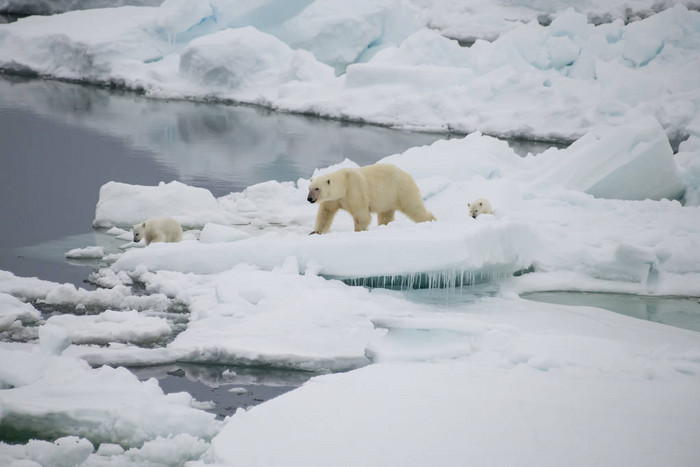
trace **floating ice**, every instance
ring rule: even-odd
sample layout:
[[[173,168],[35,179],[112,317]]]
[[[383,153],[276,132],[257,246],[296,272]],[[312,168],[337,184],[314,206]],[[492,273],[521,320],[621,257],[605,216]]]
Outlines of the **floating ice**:
[[[290,257],[294,257],[302,271],[312,268],[316,273],[329,277],[352,278],[379,276],[397,276],[414,273],[430,272],[451,274],[492,268],[504,273],[511,273],[529,266],[536,243],[528,227],[518,223],[509,222],[476,224],[467,220],[461,223],[442,224],[428,223],[400,228],[383,228],[360,234],[352,232],[316,236],[269,233],[231,243],[201,244],[194,243],[134,250],[124,253],[111,267],[116,271],[130,271],[141,265],[154,272],[161,269],[206,274],[222,272],[240,263],[252,264],[268,270],[281,265]],[[422,251],[421,255],[405,254],[409,251]]]
[[[176,181],[167,184],[163,183],[153,187],[140,187],[117,182],[109,182],[101,187],[93,223],[94,227],[130,226],[153,217],[173,217],[186,227],[201,226],[208,222],[215,222],[224,223],[231,218],[224,216],[211,192],[203,188],[191,187]]]
[[[65,254],[66,258],[73,259],[101,259],[105,255],[103,247],[98,246],[90,246],[92,247],[79,248],[70,250]]]
[[[117,311],[109,310],[97,315],[90,315],[78,316],[70,314],[56,315],[49,318],[46,322],[45,326],[61,327],[66,332],[72,342],[76,344],[107,344],[111,342],[127,342],[139,345],[147,344],[164,339],[171,334],[171,327],[165,319],[153,316],[146,316],[134,310],[124,311]],[[42,327],[39,331],[41,337]]]
[[[0,385],[8,389],[0,390],[0,403],[3,409],[0,415],[0,423],[7,429],[26,432],[43,439],[53,439],[63,436],[77,436],[85,438],[96,444],[105,442],[118,444],[124,447],[140,446],[157,437],[185,433],[207,440],[218,431],[219,426],[211,414],[192,408],[192,397],[185,393],[163,394],[155,380],[141,382],[126,369],[106,367],[92,369],[83,361],[67,357],[52,356],[42,353],[0,349]]]
[[[31,304],[25,303],[11,295],[4,293],[0,293],[0,332],[6,331],[10,331],[18,329],[25,325],[37,322],[41,319],[41,314]]]
[[[92,308],[108,308],[165,311],[171,304],[170,300],[164,295],[154,294],[141,296],[133,295],[130,289],[120,281],[114,279],[116,275],[110,275],[112,288],[102,288],[94,290],[86,290],[67,283],[60,284],[33,278],[18,277],[8,271],[0,271],[0,293],[5,293],[29,301],[36,301],[40,303],[51,305],[71,305],[79,309]]]
[[[3,428],[56,442],[34,441],[18,446],[0,443],[0,463],[66,460],[91,464],[176,464],[198,459],[216,437],[202,461],[225,464],[448,465],[468,459],[489,459],[492,465],[685,465],[697,459],[699,334],[589,308],[520,301],[513,293],[540,290],[606,291],[656,295],[700,296],[700,218],[698,204],[698,37],[700,13],[679,5],[641,20],[646,14],[678,2],[620,2],[577,2],[572,11],[550,0],[533,5],[476,1],[466,10],[451,0],[428,2],[356,2],[351,8],[334,1],[187,2],[172,0],[157,8],[120,8],[25,19],[0,27],[0,69],[123,86],[154,96],[251,102],[278,109],[413,128],[480,132],[385,158],[412,174],[437,222],[416,225],[399,215],[393,224],[355,234],[350,216],[340,212],[329,235],[309,237],[317,209],[304,201],[309,181],[260,183],[216,200],[211,193],[175,182],[148,187],[111,183],[102,187],[94,225],[128,227],[151,216],[172,215],[187,227],[205,227],[182,242],[109,255],[114,265],[92,276],[104,289],[90,291],[0,272],[0,306],[3,326],[39,334],[39,343],[3,344],[0,351],[0,422]],[[219,424],[184,393],[165,396],[154,381],[140,382],[124,368],[89,368],[90,364],[233,363],[319,371],[354,371],[315,378],[301,388]],[[505,143],[482,133],[577,140],[570,148],[521,159]],[[373,286],[447,286],[448,304],[422,303],[396,291],[353,287],[332,278]],[[50,317],[41,327],[38,311],[24,302],[98,310],[99,315]],[[493,297],[462,300],[454,286],[483,279],[494,282]],[[467,217],[467,201],[486,196],[496,209],[494,216]],[[175,305],[185,310],[172,343],[153,342],[172,331],[173,315],[162,313]],[[439,34],[462,39],[490,38],[465,48]],[[586,19],[635,19],[594,26]],[[141,338],[153,348],[134,346]]]

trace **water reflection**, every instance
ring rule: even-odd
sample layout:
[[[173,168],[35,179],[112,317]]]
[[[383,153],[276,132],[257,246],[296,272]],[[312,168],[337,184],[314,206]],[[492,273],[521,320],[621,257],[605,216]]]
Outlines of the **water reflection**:
[[[676,297],[652,297],[623,294],[605,293],[563,292],[538,292],[523,294],[522,298],[548,303],[577,306],[590,306],[605,309],[628,316],[686,329],[700,332],[700,303],[696,298]]]
[[[187,184],[206,186],[217,196],[240,190],[254,183],[268,180],[291,181],[310,176],[314,168],[330,165],[349,158],[362,165],[372,163],[382,157],[403,151],[410,147],[432,143],[443,135],[400,131],[369,125],[350,124],[307,116],[284,114],[256,107],[224,105],[147,99],[136,94],[51,81],[0,78],[0,109],[25,109],[48,119],[117,138],[131,150],[139,150],[172,173],[175,178]],[[28,131],[15,137],[22,139],[39,136]]]
[[[0,229],[0,268],[24,276],[34,276],[55,281],[81,283],[91,272],[90,267],[69,265],[54,251],[35,248],[29,252],[18,248],[49,244],[53,241],[90,233],[100,187],[111,180],[133,184],[154,185],[162,181],[178,180],[191,185],[207,188],[218,197],[267,180],[291,181],[310,176],[315,168],[330,165],[349,158],[360,164],[370,164],[381,158],[418,145],[431,144],[442,135],[396,131],[375,126],[350,124],[324,119],[277,113],[260,108],[145,99],[136,94],[67,83],[0,76],[0,219],[11,228]]]
[[[199,402],[208,403],[207,410],[217,415],[220,419],[234,414],[238,408],[248,408],[276,397],[300,386],[313,376],[313,373],[269,368],[243,367],[231,367],[220,365],[175,364],[171,365],[131,368],[132,372],[141,379],[156,378],[165,393],[188,392]]]

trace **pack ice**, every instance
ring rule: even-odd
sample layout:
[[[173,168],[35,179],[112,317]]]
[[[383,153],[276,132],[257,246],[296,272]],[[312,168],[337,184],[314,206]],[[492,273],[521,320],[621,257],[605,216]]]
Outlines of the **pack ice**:
[[[100,257],[109,265],[92,274],[95,291],[0,271],[0,465],[287,465],[690,466],[700,458],[696,434],[700,429],[700,336],[695,332],[618,315],[599,308],[545,304],[522,299],[519,294],[536,291],[612,292],[651,296],[676,296],[695,301],[700,294],[700,92],[698,87],[700,16],[691,2],[503,2],[403,1],[197,1],[167,0],[159,6],[98,9],[24,19],[0,27],[0,71],[130,88],[152,97],[245,102],[283,110],[406,128],[471,133],[383,158],[412,174],[437,222],[416,224],[403,217],[386,226],[355,234],[350,217],[340,212],[329,235],[310,237],[317,208],[305,202],[309,180],[267,181],[218,198],[206,190],[171,181],[152,187],[109,182],[100,191],[93,224],[126,241],[116,252],[86,246],[68,253],[72,257]],[[266,366],[305,371],[314,376],[299,389],[219,422],[187,393],[164,394],[155,380],[141,381],[120,365],[149,365],[174,362]],[[131,224],[159,215],[171,215],[187,228],[182,242],[138,247],[127,240]],[[488,135],[574,141],[569,147],[520,158],[505,142]],[[482,196],[490,200],[495,214],[469,218],[466,203]],[[67,307],[77,313],[45,315],[46,307]],[[312,175],[357,164],[348,159]],[[453,39],[475,42],[468,49]]]

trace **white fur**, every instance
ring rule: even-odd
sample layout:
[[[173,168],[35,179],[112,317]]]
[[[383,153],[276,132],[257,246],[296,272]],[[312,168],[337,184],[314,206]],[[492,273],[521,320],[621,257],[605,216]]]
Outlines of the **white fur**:
[[[415,222],[435,220],[434,216],[426,210],[420,191],[411,175],[395,166],[388,164],[376,164],[359,168],[346,168],[312,179],[307,200],[312,203],[319,203],[319,208],[313,233],[322,234],[328,232],[336,212],[340,209],[346,210],[353,216],[355,231],[366,231],[371,221],[371,213],[377,213],[378,223],[383,226],[394,220],[395,211],[399,210]]]
[[[182,229],[179,223],[174,219],[170,217],[152,218],[133,226],[133,230],[134,236],[133,241],[138,242],[144,237],[147,245],[154,242],[179,242],[182,238]]]
[[[489,201],[483,198],[479,198],[468,204],[469,211],[469,215],[474,218],[481,214],[493,214],[493,210]]]

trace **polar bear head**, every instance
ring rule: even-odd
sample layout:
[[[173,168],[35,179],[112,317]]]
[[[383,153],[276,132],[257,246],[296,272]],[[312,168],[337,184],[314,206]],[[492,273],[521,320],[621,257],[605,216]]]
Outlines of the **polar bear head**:
[[[493,214],[492,208],[489,201],[483,198],[480,198],[468,204],[469,211],[469,215],[474,218],[481,214]]]
[[[146,228],[146,222],[144,222],[137,224],[133,225],[133,242],[138,243],[144,237]]]
[[[344,179],[338,174],[342,171],[338,171],[332,173],[316,177],[311,179],[307,199],[311,204],[319,202],[336,200],[343,197],[345,192],[342,181]]]

